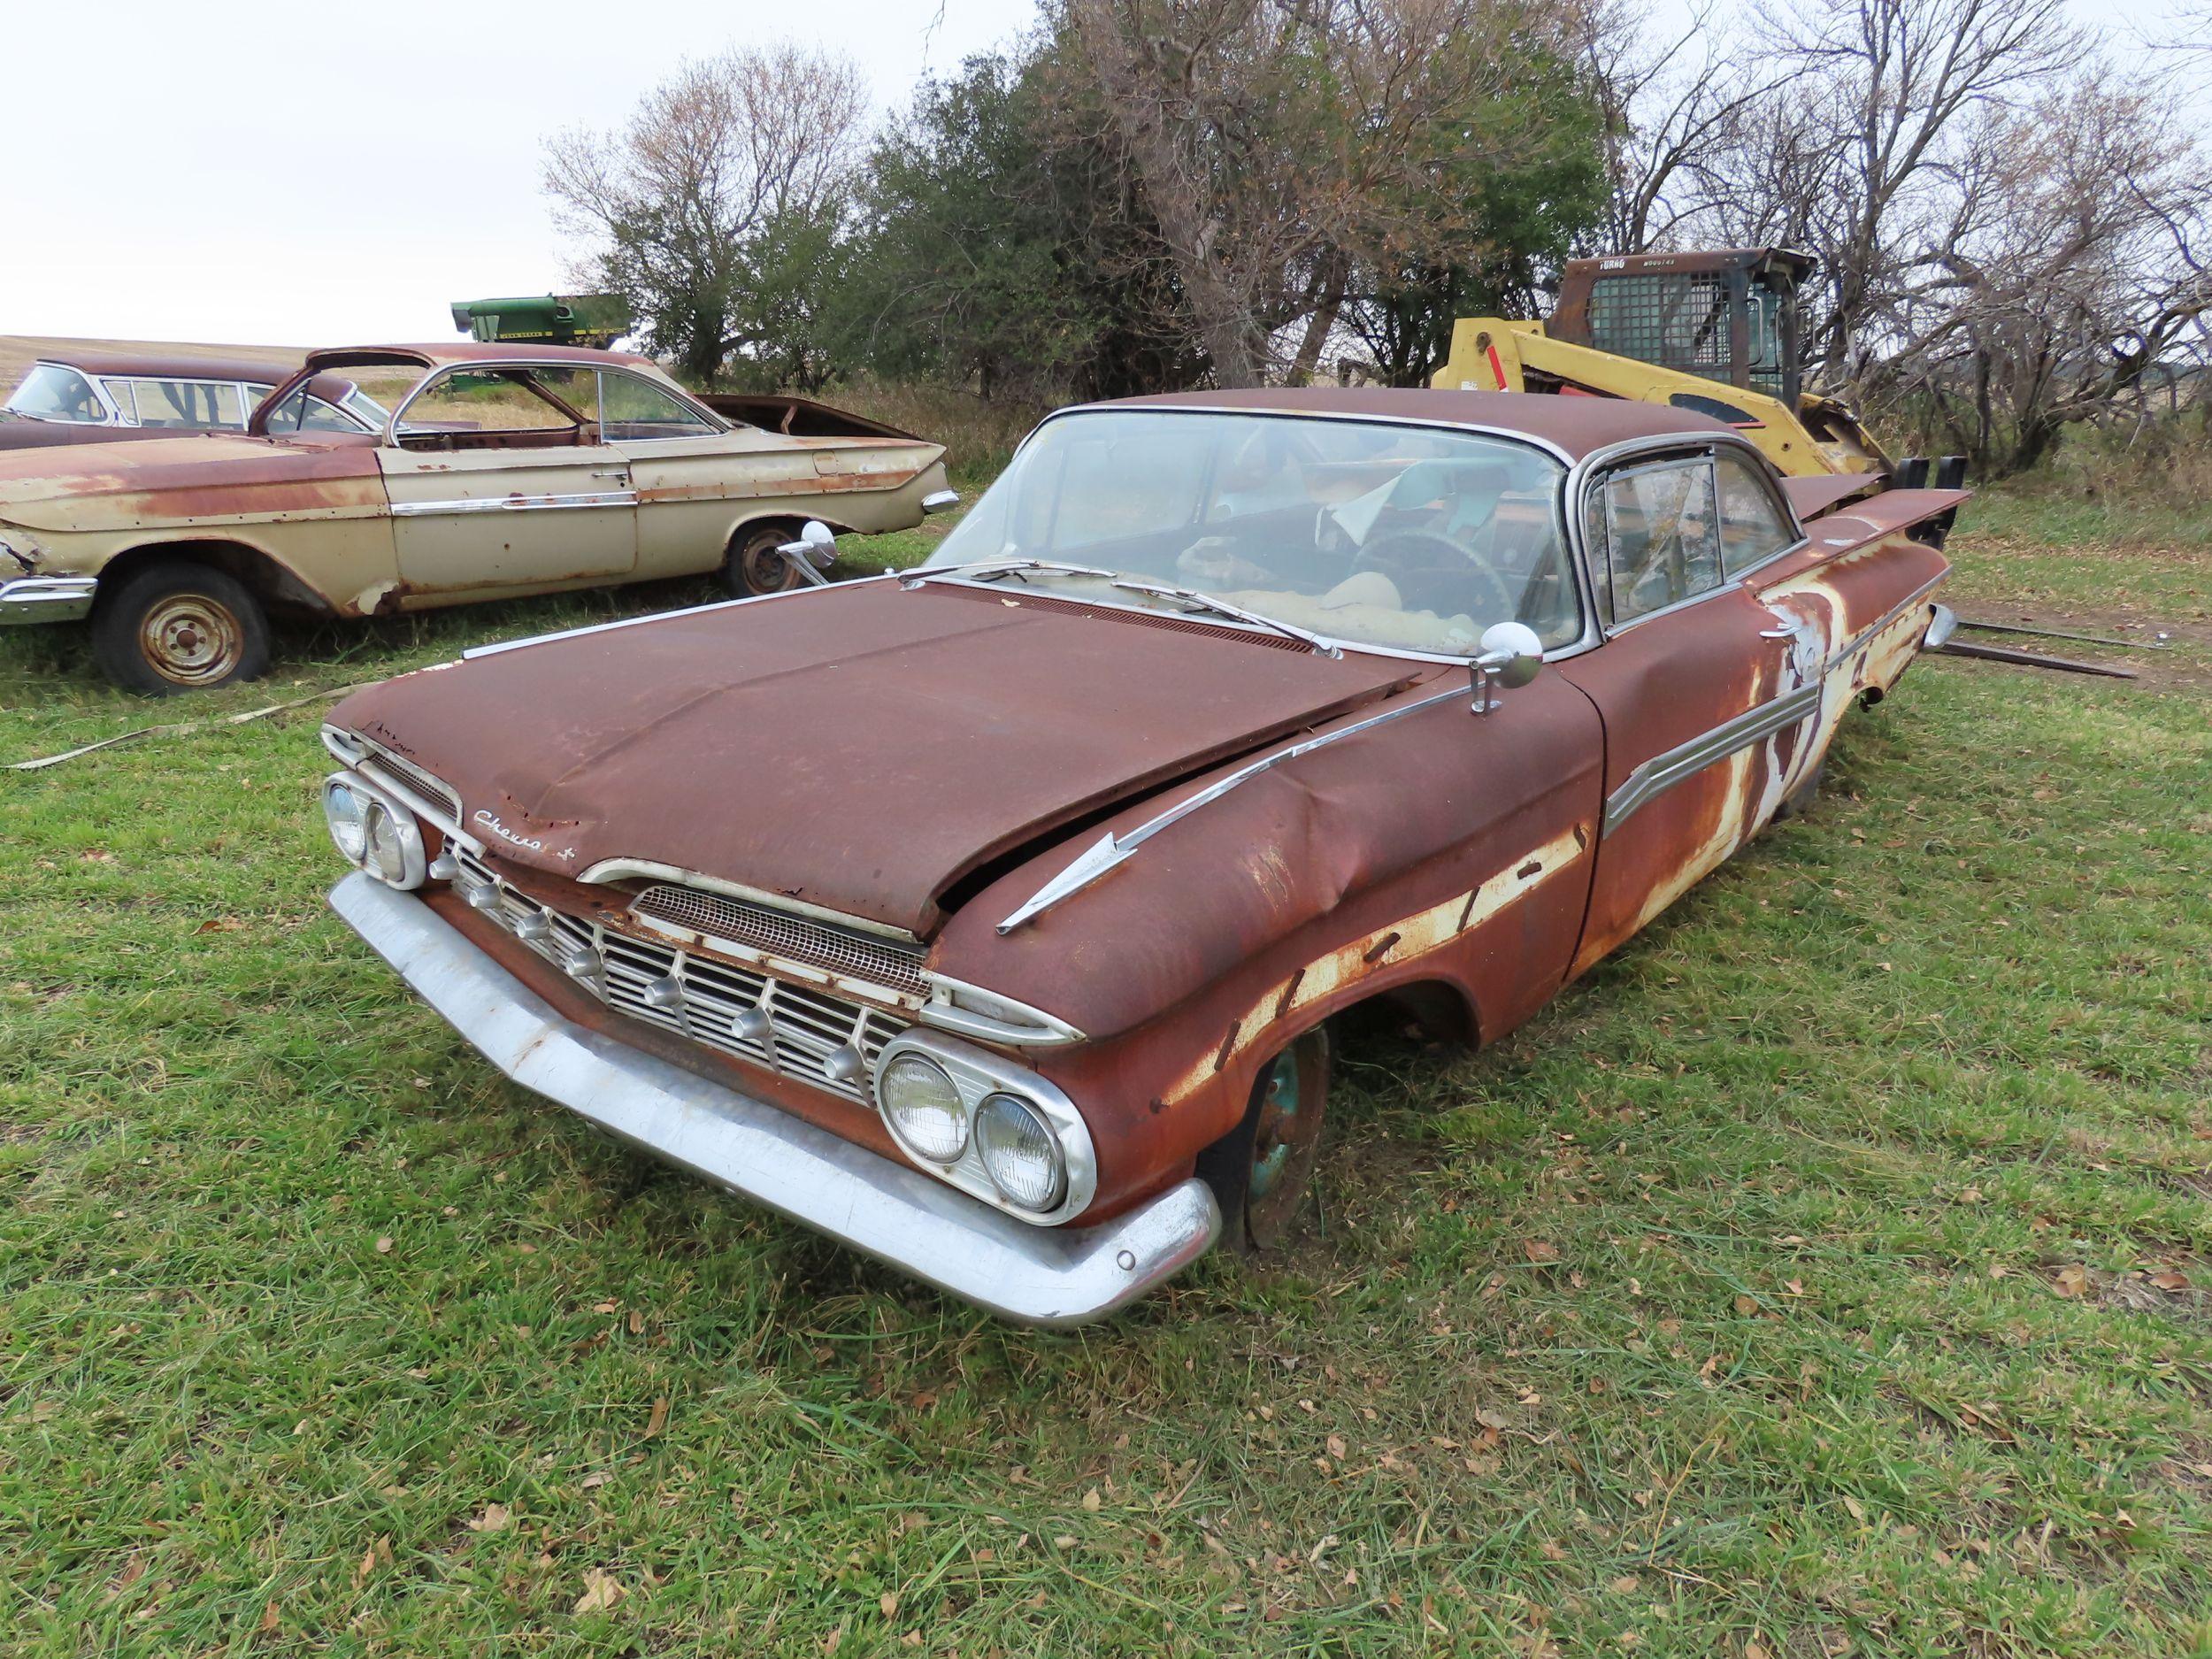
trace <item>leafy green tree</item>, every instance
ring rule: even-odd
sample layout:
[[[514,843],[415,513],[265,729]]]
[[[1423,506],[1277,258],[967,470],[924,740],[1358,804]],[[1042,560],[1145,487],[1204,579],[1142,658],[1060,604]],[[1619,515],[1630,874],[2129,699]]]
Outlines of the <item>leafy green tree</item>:
[[[1187,381],[1200,371],[1172,322],[1178,304],[1171,271],[1141,243],[1138,214],[1109,157],[1069,128],[1048,71],[1051,42],[1041,37],[1013,51],[972,57],[954,77],[924,83],[907,114],[878,138],[858,198],[857,243],[839,307],[845,352],[887,379],[923,378],[971,386],[985,396],[1109,396]]]

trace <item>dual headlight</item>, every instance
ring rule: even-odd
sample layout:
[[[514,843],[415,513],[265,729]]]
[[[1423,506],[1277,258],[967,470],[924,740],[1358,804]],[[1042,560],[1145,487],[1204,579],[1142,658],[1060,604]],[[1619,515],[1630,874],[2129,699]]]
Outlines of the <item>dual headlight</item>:
[[[918,1163],[950,1183],[1032,1220],[1058,1221],[1087,1207],[1095,1188],[1095,1163],[1087,1127],[1066,1097],[1040,1077],[986,1051],[937,1036],[910,1033],[887,1046],[876,1070],[876,1093],[880,1113],[894,1136]]]
[[[334,844],[349,863],[388,886],[406,891],[419,887],[426,876],[426,848],[414,812],[398,799],[354,772],[341,772],[325,780],[322,795],[326,820]]]

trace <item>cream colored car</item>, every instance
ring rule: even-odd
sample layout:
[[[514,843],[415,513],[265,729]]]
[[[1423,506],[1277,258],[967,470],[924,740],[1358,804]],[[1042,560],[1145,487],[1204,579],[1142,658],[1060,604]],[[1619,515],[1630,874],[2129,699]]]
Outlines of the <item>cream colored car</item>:
[[[726,419],[640,357],[611,352],[464,343],[319,350],[263,402],[245,432],[0,453],[0,624],[89,620],[96,660],[118,683],[154,695],[222,685],[259,674],[268,661],[270,611],[363,617],[714,571],[737,596],[781,590],[803,578],[781,549],[809,518],[864,534],[908,527],[951,502],[939,445],[810,405],[805,436]],[[380,433],[270,432],[270,414],[309,379],[337,374],[391,411]]]

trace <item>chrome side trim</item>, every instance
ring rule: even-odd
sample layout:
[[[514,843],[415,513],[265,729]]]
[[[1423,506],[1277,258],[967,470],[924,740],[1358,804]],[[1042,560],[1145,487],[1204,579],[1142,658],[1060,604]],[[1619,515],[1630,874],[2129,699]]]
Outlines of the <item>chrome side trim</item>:
[[[1601,833],[1609,836],[1641,806],[1699,772],[1810,716],[1818,710],[1824,689],[1823,680],[1816,679],[1801,688],[1758,705],[1639,765],[1608,799]]]
[[[1409,702],[1335,730],[1324,733],[1263,756],[1202,789],[1123,834],[1108,833],[1088,848],[995,927],[1002,935],[1094,882],[1131,856],[1138,846],[1168,826],[1276,766],[1339,741],[1374,728],[1417,710],[1453,700],[1472,700],[1470,688],[1458,687]]]
[[[395,517],[439,516],[503,511],[557,511],[637,506],[639,495],[633,489],[588,493],[452,499],[392,503],[390,511]]]
[[[33,624],[79,620],[89,615],[96,598],[97,578],[90,576],[25,576],[0,582],[0,625]]]
[[[331,906],[426,1001],[506,1077],[576,1112],[603,1131],[1013,1322],[1048,1326],[1073,1325],[1109,1315],[1169,1279],[1210,1248],[1221,1227],[1218,1206],[1202,1180],[1189,1179],[1110,1222],[1082,1229],[1028,1225],[911,1168],[866,1150],[751,1097],[567,1020],[413,895],[391,891],[357,872],[331,891]]]

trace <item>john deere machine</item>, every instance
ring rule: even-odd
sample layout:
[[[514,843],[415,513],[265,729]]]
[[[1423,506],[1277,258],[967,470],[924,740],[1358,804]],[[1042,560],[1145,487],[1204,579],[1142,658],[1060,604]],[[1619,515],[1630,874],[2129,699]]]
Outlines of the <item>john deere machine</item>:
[[[1803,389],[1799,349],[1799,288],[1816,265],[1805,253],[1767,248],[1589,257],[1567,262],[1557,309],[1547,320],[1463,318],[1455,325],[1449,357],[1431,382],[1434,387],[1619,397],[1697,411],[1736,426],[1787,475],[1863,475],[1867,487],[1956,488],[1963,480],[1963,457],[1944,457],[1933,468],[1921,457],[1893,462],[1846,404]]]
[[[631,332],[634,323],[629,303],[617,295],[559,296],[546,295],[458,302],[449,307],[456,329],[486,342],[523,342],[607,349],[616,339]]]

